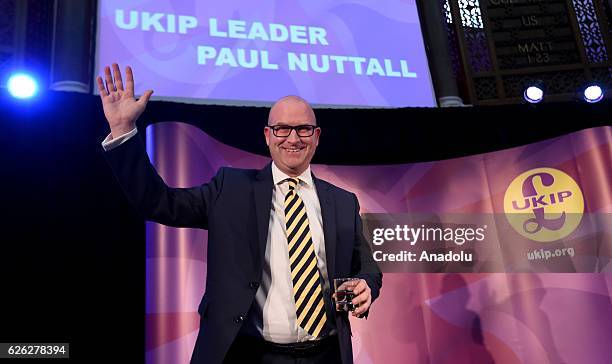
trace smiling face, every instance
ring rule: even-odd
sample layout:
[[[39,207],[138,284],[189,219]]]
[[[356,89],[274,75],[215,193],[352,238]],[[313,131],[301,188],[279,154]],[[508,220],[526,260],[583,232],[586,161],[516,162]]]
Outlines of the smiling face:
[[[316,127],[313,135],[309,137],[298,137],[296,130],[292,130],[288,137],[276,137],[270,127],[265,127],[264,131],[266,142],[269,148],[271,156],[276,166],[286,174],[292,177],[298,176],[308,167],[318,145],[321,129]],[[316,121],[314,113],[309,104],[304,100],[296,96],[288,96],[281,99],[274,104],[270,111],[268,121],[268,126],[277,126],[284,125],[288,126],[309,125],[316,125]]]

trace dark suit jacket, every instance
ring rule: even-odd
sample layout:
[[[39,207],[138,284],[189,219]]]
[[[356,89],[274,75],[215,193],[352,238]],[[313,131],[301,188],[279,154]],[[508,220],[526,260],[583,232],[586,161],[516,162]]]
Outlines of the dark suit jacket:
[[[211,181],[200,186],[191,188],[169,188],[151,165],[140,137],[135,136],[120,146],[105,153],[108,161],[128,198],[143,218],[170,226],[208,229],[208,254],[206,282],[206,290],[198,309],[201,316],[200,329],[190,363],[221,363],[249,313],[262,276],[272,199],[273,183],[270,163],[262,170],[221,168]],[[355,195],[313,176],[321,206],[328,275],[330,281],[337,277],[358,277],[366,280],[372,292],[372,302],[378,297],[382,282],[382,274],[372,258],[371,251],[363,236],[358,202]],[[352,363],[351,332],[347,313],[334,313],[343,363]]]

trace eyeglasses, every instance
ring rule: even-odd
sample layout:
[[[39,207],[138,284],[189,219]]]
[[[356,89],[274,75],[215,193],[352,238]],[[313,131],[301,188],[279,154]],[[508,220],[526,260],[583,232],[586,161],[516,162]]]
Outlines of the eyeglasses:
[[[291,126],[287,125],[273,125],[275,126],[268,125],[269,128],[272,129],[274,136],[284,138],[289,136],[294,129],[299,137],[309,137],[313,135],[315,130],[318,127],[314,125],[309,125],[304,125]]]

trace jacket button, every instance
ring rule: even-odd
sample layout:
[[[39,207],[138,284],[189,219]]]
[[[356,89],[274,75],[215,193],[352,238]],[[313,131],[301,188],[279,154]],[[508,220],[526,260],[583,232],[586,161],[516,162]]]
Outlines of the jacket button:
[[[235,323],[241,323],[243,320],[244,322],[245,316],[241,315],[239,315],[235,317],[234,320]]]
[[[259,282],[254,281],[249,283],[249,287],[253,289],[257,289],[259,286]]]

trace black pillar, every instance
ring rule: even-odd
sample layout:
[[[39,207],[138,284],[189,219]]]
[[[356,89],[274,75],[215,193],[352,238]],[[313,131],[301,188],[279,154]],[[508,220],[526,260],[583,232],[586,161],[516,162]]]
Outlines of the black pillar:
[[[54,90],[89,93],[91,89],[92,77],[92,61],[94,54],[93,45],[95,13],[96,5],[94,0],[56,0],[55,7],[55,15],[54,38],[52,50],[51,83],[50,88]]]
[[[432,76],[434,85],[438,99],[439,106],[443,107],[460,106],[464,106],[463,102],[459,95],[456,79],[453,73],[448,48],[448,43],[446,31],[445,16],[439,0],[419,0],[421,16],[420,16],[423,27],[425,41],[429,56]]]

